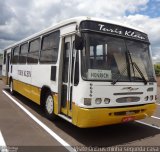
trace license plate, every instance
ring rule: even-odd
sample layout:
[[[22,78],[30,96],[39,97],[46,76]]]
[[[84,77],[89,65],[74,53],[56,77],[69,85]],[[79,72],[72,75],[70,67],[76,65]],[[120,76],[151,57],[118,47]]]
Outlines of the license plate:
[[[122,122],[128,122],[136,120],[135,119],[135,117],[133,116],[127,116],[129,117],[124,117],[122,120]]]

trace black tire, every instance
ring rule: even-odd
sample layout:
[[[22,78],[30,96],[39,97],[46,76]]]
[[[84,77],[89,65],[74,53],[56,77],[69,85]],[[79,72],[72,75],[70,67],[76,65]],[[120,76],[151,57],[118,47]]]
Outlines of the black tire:
[[[51,93],[47,93],[45,97],[45,104],[44,102],[45,113],[46,117],[51,120],[55,120],[56,118],[56,116],[54,112],[54,101],[52,96]]]
[[[11,80],[9,86],[10,92],[13,96],[15,94],[13,82],[13,80]]]

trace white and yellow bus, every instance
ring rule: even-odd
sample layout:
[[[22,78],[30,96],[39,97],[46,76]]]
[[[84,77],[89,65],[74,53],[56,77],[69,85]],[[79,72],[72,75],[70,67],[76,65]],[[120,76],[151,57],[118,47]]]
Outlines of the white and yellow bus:
[[[11,93],[18,92],[44,108],[47,117],[53,119],[58,116],[81,128],[101,126],[106,125],[126,122],[145,118],[152,115],[156,108],[156,82],[150,52],[150,44],[147,35],[143,32],[132,27],[110,21],[86,17],[77,17],[62,22],[22,40],[4,49],[4,54],[2,74],[4,82],[9,85]]]

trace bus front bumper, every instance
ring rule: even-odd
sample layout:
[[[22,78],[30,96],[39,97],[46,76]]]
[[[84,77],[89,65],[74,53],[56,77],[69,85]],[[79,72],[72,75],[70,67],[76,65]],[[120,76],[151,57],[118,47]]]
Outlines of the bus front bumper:
[[[81,108],[75,105],[74,109],[74,113],[73,124],[81,128],[94,127],[108,125],[120,123],[122,123],[135,120],[143,119],[147,117],[150,117],[154,112],[156,108],[156,104],[154,102],[153,104],[139,105],[131,107],[115,108],[97,108],[91,109]]]

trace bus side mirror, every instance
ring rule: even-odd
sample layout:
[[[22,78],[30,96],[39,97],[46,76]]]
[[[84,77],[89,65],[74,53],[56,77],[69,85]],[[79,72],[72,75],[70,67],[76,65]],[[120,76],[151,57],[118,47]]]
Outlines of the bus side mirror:
[[[83,50],[83,48],[84,46],[82,37],[81,37],[77,35],[75,35],[75,49],[78,50]]]

